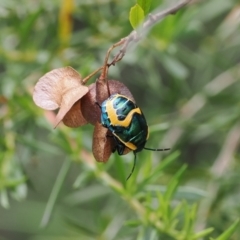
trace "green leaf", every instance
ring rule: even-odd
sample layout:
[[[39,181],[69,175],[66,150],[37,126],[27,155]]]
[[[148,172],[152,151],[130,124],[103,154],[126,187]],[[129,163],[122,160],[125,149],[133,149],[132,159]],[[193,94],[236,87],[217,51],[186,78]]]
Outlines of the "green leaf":
[[[187,167],[187,165],[183,165],[174,176],[171,180],[168,185],[167,190],[165,194],[165,198],[167,201],[171,201],[170,200],[175,192],[179,183],[179,181],[182,175],[186,169]]]
[[[210,234],[214,229],[215,228],[209,228],[205,229],[193,235],[192,238],[193,240],[196,239],[202,238]]]
[[[135,4],[130,10],[129,19],[131,24],[134,29],[135,29],[143,22],[144,18],[144,12],[142,8],[139,4]]]
[[[141,189],[148,184],[155,181],[162,175],[162,172],[174,162],[180,154],[180,152],[178,151],[176,151],[170,154],[162,161],[160,163],[153,171],[149,176],[150,177],[145,178],[142,183],[141,182],[138,186],[139,191]]]
[[[150,9],[151,4],[152,0],[137,0],[137,4],[143,9],[145,17],[147,15]]]
[[[124,224],[126,226],[133,227],[137,227],[141,225],[143,223],[141,221],[136,219],[137,220],[133,220],[125,221]]]
[[[187,240],[187,236],[190,236],[193,231],[193,224],[196,217],[197,206],[195,203],[193,206],[189,206],[189,204],[185,202],[184,203],[184,213],[185,217],[183,229],[182,231],[185,232],[184,235],[184,239],[186,238]]]
[[[84,184],[89,178],[91,174],[92,173],[88,171],[84,171],[86,172],[83,172],[80,174],[79,175],[76,179],[73,185],[74,188],[78,188],[83,185],[84,185]]]
[[[169,222],[169,202],[167,201],[166,200],[160,191],[158,192],[156,192],[158,200],[159,204],[160,203],[157,211],[156,212],[158,216],[158,218],[161,218],[162,217],[164,224],[168,224]]]
[[[183,208],[183,206],[184,202],[179,203],[172,211],[171,214],[171,218],[172,222],[176,217],[177,219],[177,216]]]
[[[239,219],[235,221],[226,231],[217,238],[215,239],[218,240],[226,240],[230,239],[230,238],[235,231],[239,225],[240,222]]]

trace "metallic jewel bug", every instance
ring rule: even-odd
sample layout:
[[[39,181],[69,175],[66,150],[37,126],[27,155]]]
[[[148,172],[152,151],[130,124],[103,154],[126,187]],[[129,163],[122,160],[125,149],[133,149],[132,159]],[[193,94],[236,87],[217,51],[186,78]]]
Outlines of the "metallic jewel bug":
[[[100,105],[101,111],[101,123],[104,127],[109,129],[113,136],[116,142],[116,147],[113,151],[117,150],[118,154],[121,155],[124,153],[125,148],[128,148],[133,151],[134,155],[134,164],[131,172],[127,178],[128,181],[134,171],[136,163],[136,153],[141,151],[144,149],[154,151],[163,151],[170,150],[169,148],[163,149],[154,149],[145,147],[145,145],[149,136],[148,126],[145,117],[140,109],[132,100],[125,96],[120,94],[113,94]]]

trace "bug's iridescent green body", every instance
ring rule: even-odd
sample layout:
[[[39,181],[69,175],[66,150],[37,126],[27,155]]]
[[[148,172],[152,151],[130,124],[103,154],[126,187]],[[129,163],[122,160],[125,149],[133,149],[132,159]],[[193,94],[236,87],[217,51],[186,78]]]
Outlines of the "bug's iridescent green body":
[[[125,147],[126,147],[134,151],[135,153],[140,151],[143,149],[148,138],[148,128],[146,120],[141,110],[137,106],[134,102],[125,96],[118,94],[113,94],[106,100],[102,103],[101,108],[101,124],[110,130],[116,140],[117,144],[116,148],[119,154],[122,155],[124,151]]]

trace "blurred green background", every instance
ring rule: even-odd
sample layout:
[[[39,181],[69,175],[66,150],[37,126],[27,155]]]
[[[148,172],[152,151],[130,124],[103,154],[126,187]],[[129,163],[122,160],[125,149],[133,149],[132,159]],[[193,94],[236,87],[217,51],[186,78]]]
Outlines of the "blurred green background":
[[[132,30],[128,18],[128,14],[135,1],[83,0],[68,1],[52,0],[1,0],[0,5],[0,183],[0,240],[19,240],[108,239],[161,239],[156,235],[151,235],[151,229],[143,227],[133,228],[126,225],[126,221],[137,216],[137,211],[133,210],[127,201],[110,185],[109,181],[98,175],[98,171],[111,176],[113,180],[124,184],[125,178],[132,168],[133,154],[120,157],[115,153],[105,165],[93,162],[93,167],[85,162],[92,160],[91,149],[93,127],[89,125],[74,130],[62,125],[54,130],[50,122],[51,114],[35,106],[32,97],[33,88],[39,78],[52,69],[71,65],[85,77],[102,65],[107,49],[113,44],[129,34]],[[159,164],[165,157],[178,150],[180,154],[176,161],[164,170],[161,175],[148,185],[149,189],[155,186],[164,188],[174,174],[185,162],[189,165],[181,181],[175,199],[184,199],[189,203],[195,202],[199,203],[195,226],[196,231],[205,227],[214,227],[214,236],[218,235],[240,216],[240,156],[239,152],[240,130],[240,5],[238,0],[206,0],[195,1],[175,15],[168,17],[153,27],[146,37],[129,49],[122,61],[110,68],[109,77],[123,82],[128,86],[145,115],[149,124],[151,132],[147,147],[171,147],[171,153],[155,153],[143,152],[139,153],[135,175],[129,184],[135,186]],[[162,10],[177,3],[175,1],[159,0],[152,3],[151,10]],[[240,240],[240,232],[238,228],[232,239]],[[136,195],[132,194],[133,198],[142,194],[139,190]],[[94,82],[97,78],[93,77],[90,82]]]

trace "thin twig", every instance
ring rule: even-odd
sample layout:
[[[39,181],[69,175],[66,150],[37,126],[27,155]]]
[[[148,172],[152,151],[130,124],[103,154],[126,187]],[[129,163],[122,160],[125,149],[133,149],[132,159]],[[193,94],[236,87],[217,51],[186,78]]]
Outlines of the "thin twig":
[[[114,58],[111,63],[108,64],[108,68],[109,67],[112,65],[114,65],[123,58],[127,50],[127,48],[132,41],[134,41],[136,42],[140,40],[141,33],[146,31],[147,30],[157,22],[158,22],[164,18],[169,15],[174,14],[182,8],[191,2],[193,0],[185,0],[174,6],[166,10],[159,12],[155,14],[149,14],[149,15],[148,19],[144,22],[140,32],[135,30],[134,30],[127,36],[121,40],[123,45],[119,51],[119,52]]]
[[[101,76],[99,78],[100,82],[101,80],[105,81],[106,80],[109,66],[108,61],[111,51],[115,48],[123,44],[124,43],[124,39],[121,39],[120,41],[114,44],[108,49],[105,59],[104,64],[102,68],[103,69],[102,72]]]
[[[107,80],[108,70],[110,66],[113,66],[118,62],[124,57],[128,47],[131,42],[136,42],[140,40],[140,35],[147,30],[157,22],[158,22],[167,16],[171,14],[174,14],[179,10],[191,2],[193,0],[185,0],[174,6],[166,10],[159,12],[155,14],[149,14],[148,18],[143,24],[140,31],[133,30],[130,34],[116,43],[111,46],[108,50],[105,59],[104,63],[102,67],[96,70],[88,76],[81,81],[85,84],[93,75],[94,75],[101,70],[102,70],[102,72],[98,80],[101,81],[105,82]],[[108,63],[111,51],[115,48],[121,46],[122,44],[122,46],[119,51],[110,63]]]
[[[84,84],[93,76],[101,70],[103,69],[103,66],[99,68],[83,79],[82,82]]]

